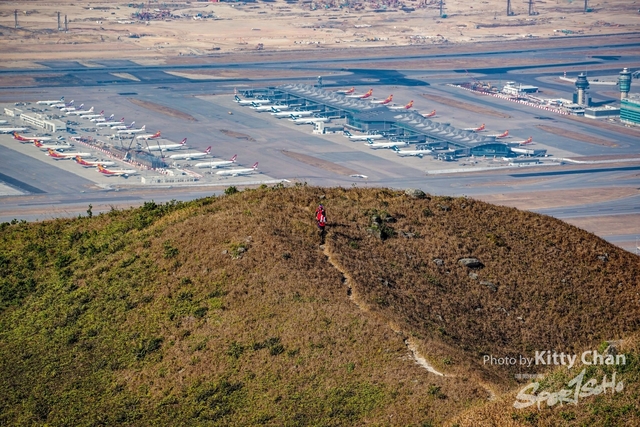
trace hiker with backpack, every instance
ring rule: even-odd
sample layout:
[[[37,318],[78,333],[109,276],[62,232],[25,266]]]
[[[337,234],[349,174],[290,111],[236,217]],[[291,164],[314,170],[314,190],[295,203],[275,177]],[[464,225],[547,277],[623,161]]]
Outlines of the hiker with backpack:
[[[325,228],[327,220],[326,217],[326,213],[323,205],[321,203],[316,210],[315,215],[317,225],[319,229],[320,238],[321,240],[321,244],[324,244],[325,240]]]

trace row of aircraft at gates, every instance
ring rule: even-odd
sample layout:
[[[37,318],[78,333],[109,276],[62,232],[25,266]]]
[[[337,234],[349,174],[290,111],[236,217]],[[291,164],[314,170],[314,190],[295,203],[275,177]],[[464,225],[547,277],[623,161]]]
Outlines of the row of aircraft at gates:
[[[268,112],[276,118],[288,117],[296,124],[313,124],[330,121],[328,118],[317,115],[318,111],[299,111],[289,110],[287,106],[273,106],[271,101],[266,99],[242,99],[236,94],[234,98],[235,102],[243,106],[248,106],[257,112]],[[399,147],[410,145],[406,142],[391,141],[387,142],[373,142],[384,137],[380,134],[361,134],[355,135],[346,129],[342,132],[347,138],[353,141],[364,141],[367,146],[372,149],[393,149],[398,156],[415,156],[421,158],[432,151],[427,149],[419,150],[400,150]],[[393,96],[392,94],[383,100],[372,100],[373,103],[384,105],[393,110],[410,110],[413,106],[413,99],[406,106],[387,105],[392,102]],[[342,94],[349,98],[367,99],[373,95],[373,88],[362,94],[355,94],[355,87],[344,90],[339,90],[335,93]],[[485,125],[483,125],[461,129],[470,132],[482,132],[486,131]],[[488,135],[497,139],[509,138],[509,131],[507,130],[501,133]],[[527,145],[532,143],[532,136],[527,139],[520,141],[511,141],[512,144]],[[420,114],[426,118],[437,117],[435,109],[428,113]]]
[[[60,136],[55,142],[49,136],[26,136],[19,133],[28,130],[24,127],[0,127],[0,133],[12,133],[15,140],[24,143],[31,143],[40,150],[45,151],[46,155],[56,160],[75,160],[77,164],[87,168],[95,167],[97,171],[107,176],[119,176],[126,177],[138,174],[137,169],[108,169],[107,167],[117,164],[113,161],[99,160],[86,160],[95,157],[92,153],[71,151],[73,146],[63,141]],[[65,104],[63,96],[60,100],[49,100],[37,101],[37,104],[60,109],[70,114],[74,113],[80,117],[94,123],[96,127],[108,127],[117,131],[117,135],[125,135],[141,140],[158,140],[161,136],[161,131],[151,134],[135,135],[145,131],[145,125],[138,129],[134,129],[135,121],[126,126],[123,118],[118,121],[113,121],[114,114],[108,117],[104,117],[104,111],[93,115],[94,108],[92,107],[88,110],[82,110],[82,105],[77,108],[73,107],[74,101]],[[235,165],[237,158],[236,154],[228,160],[209,158],[212,147],[210,146],[203,152],[184,152],[171,154],[167,157],[172,160],[204,160],[191,166],[199,168],[225,168]],[[147,149],[151,151],[168,152],[187,148],[187,137],[178,143],[167,143],[147,144]],[[236,168],[217,171],[216,176],[238,176],[251,174],[257,171],[258,161],[250,168]],[[7,124],[6,120],[0,122],[0,124]]]

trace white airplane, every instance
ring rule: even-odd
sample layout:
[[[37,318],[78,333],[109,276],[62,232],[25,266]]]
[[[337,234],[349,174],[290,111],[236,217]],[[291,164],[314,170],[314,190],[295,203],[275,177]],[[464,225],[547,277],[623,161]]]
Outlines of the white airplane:
[[[175,160],[190,160],[203,158],[209,155],[212,147],[210,145],[204,152],[188,153],[181,153],[170,155],[169,158]]]
[[[44,151],[50,149],[56,150],[56,151],[60,150],[64,150],[71,149],[73,145],[65,144],[44,144],[38,140],[34,140],[36,141],[33,141],[35,146],[40,149]]]
[[[160,145],[158,144],[149,146],[149,151],[166,151],[177,150],[187,146],[187,138],[186,138],[176,144],[164,144]],[[140,135],[137,139],[156,139],[154,138],[142,138],[148,136],[155,136],[153,135]],[[155,138],[160,138],[160,131],[156,132],[158,136]]]
[[[101,112],[97,114],[93,114],[81,115],[80,118],[87,119],[93,119],[103,117],[104,113],[104,110],[101,111]]]
[[[66,115],[76,115],[91,114],[94,112],[94,108],[93,106],[88,110],[81,110],[79,109],[71,111],[67,111]],[[82,106],[78,107],[81,108]]]
[[[71,152],[63,153],[59,152],[50,148],[48,149],[47,150],[47,155],[50,157],[54,158],[56,160],[66,160],[74,158],[77,156],[84,157],[90,157],[88,158],[95,157],[90,153]]]
[[[22,142],[31,142],[36,140],[41,141],[47,141],[51,140],[51,137],[31,137],[23,136],[19,134],[15,131],[13,134],[14,139],[15,139]]]
[[[238,104],[243,105],[252,105],[253,103],[262,104],[268,104],[272,102],[268,100],[254,99],[256,100],[242,100],[238,95],[234,95],[234,99]]]
[[[297,111],[290,114],[291,118],[296,118],[312,116],[319,111]]]
[[[392,148],[396,153],[398,156],[402,157],[413,156],[421,158],[427,154],[429,154],[433,151],[429,149],[419,150],[400,150],[397,146],[393,146]]]
[[[352,98],[365,99],[370,97],[371,95],[372,97],[373,89],[369,89],[369,91],[363,94],[357,94],[347,95],[346,98]]]
[[[436,115],[436,111],[435,109],[430,112],[431,113],[421,114],[424,118],[428,118],[435,117]]]
[[[393,94],[389,95],[386,99],[382,100],[375,100],[369,101],[374,104],[378,104],[385,105],[391,103],[393,98]]]
[[[376,134],[368,135],[354,135],[349,132],[351,131],[346,130],[342,132],[345,136],[351,140],[356,141],[365,141],[369,139],[375,140],[377,139],[381,139],[384,137],[381,135]]]
[[[106,118],[102,117],[95,118],[90,120],[92,122],[96,122],[96,123],[100,122],[104,122],[112,120],[114,116],[114,114],[111,114],[110,116]]]
[[[414,101],[412,99],[409,103],[404,106],[389,106],[387,107],[391,110],[408,110],[412,108],[413,106]]]
[[[144,125],[140,128],[136,129],[125,129],[119,130],[118,129],[117,134],[134,134],[138,133],[143,132],[146,130],[146,125]]]
[[[81,156],[77,156],[73,159],[80,165],[86,168],[95,167],[99,165],[103,166],[111,166],[116,164],[115,162],[111,161],[104,161],[100,160],[96,161],[90,161],[84,160]]]
[[[97,171],[107,176],[121,176],[125,178],[129,176],[138,174],[138,171],[135,169],[108,169],[104,168],[102,164],[97,164]]]
[[[393,148],[399,146],[407,146],[410,145],[406,142],[379,142],[375,143],[373,139],[368,139],[365,145],[372,149],[382,149]]]
[[[527,139],[522,141],[514,141],[512,142],[516,143],[521,146],[533,144],[532,136]]]
[[[124,123],[124,117],[119,121],[112,121],[96,122],[96,126],[99,127],[104,126],[108,126],[119,125]]]
[[[187,142],[187,138],[184,138],[180,144],[176,144],[162,145],[160,146],[164,148],[159,148],[159,150],[172,150],[175,148],[181,148],[183,147],[185,142]],[[149,133],[145,135],[139,135],[135,138],[137,139],[142,139],[146,140],[151,139],[155,139],[160,138],[160,131],[159,131],[155,133]],[[167,148],[165,147],[170,147],[168,146],[172,146],[172,148]]]
[[[509,132],[507,129],[506,131],[500,134],[496,134],[488,135],[486,136],[494,137],[498,139],[502,138],[506,138],[509,137]]]
[[[258,163],[257,161],[251,168],[242,168],[223,170],[216,172],[217,175],[224,176],[235,176],[246,175],[251,174],[257,171]]]
[[[77,108],[72,106],[73,101],[70,101],[72,102],[68,105],[62,108],[60,108],[60,111],[64,111],[68,112],[75,111],[82,108],[85,105],[83,104],[82,104],[78,107]]]
[[[57,103],[64,102],[64,96],[57,100],[45,100],[37,101],[37,104],[44,105],[48,105],[50,106]]]
[[[355,87],[351,87],[350,89],[340,90],[336,91],[336,93],[341,94],[347,95],[351,94],[355,92]]]
[[[0,127],[0,133],[6,134],[11,133],[22,132],[27,130],[27,128],[23,127]]]
[[[234,155],[230,160],[222,161],[212,161],[200,163],[195,164],[195,167],[202,168],[219,168],[229,166],[235,163],[236,159],[237,159],[237,155]]]
[[[474,132],[480,132],[485,130],[485,126],[483,123],[481,126],[477,127],[467,128],[463,128],[462,130]]]
[[[307,124],[324,123],[329,122],[330,118],[318,117],[313,117],[293,118],[293,117],[289,120],[296,124]]]
[[[111,126],[111,129],[114,130],[121,130],[130,129],[134,126],[135,122],[136,121],[131,121],[133,122],[129,125],[119,124],[120,125]]]
[[[74,104],[74,100],[72,100],[68,103],[62,102],[55,104],[51,105],[51,107],[59,108],[60,109],[68,107],[70,107]]]
[[[293,111],[283,110],[276,112],[271,112],[270,114],[275,117],[277,118],[281,118],[288,117],[292,114],[293,114]]]
[[[272,111],[272,106],[267,105],[263,105],[256,103],[252,103],[252,105],[250,108],[258,112],[268,111]]]

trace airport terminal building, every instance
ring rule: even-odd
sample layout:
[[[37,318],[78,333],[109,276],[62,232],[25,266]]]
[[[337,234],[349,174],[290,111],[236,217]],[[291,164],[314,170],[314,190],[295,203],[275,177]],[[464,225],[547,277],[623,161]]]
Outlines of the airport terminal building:
[[[498,140],[495,136],[482,135],[473,131],[455,128],[448,123],[439,122],[426,118],[414,110],[394,106],[390,107],[354,96],[350,96],[309,85],[297,84],[286,84],[280,86],[251,91],[242,95],[266,99],[278,106],[297,111],[312,111],[315,116],[332,119],[335,124],[339,123],[345,129],[370,134],[379,134],[392,141],[404,142],[435,150],[444,150],[456,157],[474,156],[503,157],[534,156],[544,156],[547,150],[527,150],[526,154],[513,151],[514,144]]]

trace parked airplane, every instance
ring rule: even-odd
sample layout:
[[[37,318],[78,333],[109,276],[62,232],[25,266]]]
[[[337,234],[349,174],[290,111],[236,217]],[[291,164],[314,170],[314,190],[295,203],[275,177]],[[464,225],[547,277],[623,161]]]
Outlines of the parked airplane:
[[[91,114],[94,112],[94,108],[93,106],[88,110],[81,110],[79,109],[71,111],[67,111],[66,115],[76,115]],[[81,108],[82,106],[78,107]]]
[[[412,108],[413,106],[414,101],[412,99],[409,103],[404,106],[388,106],[389,109],[394,110],[408,110]]]
[[[262,105],[254,102],[250,108],[258,112],[267,111],[272,111],[272,108],[274,107],[267,105]]]
[[[49,137],[29,137],[23,136],[19,134],[15,131],[13,134],[14,139],[15,139],[22,142],[31,142],[36,140],[41,141],[48,141],[52,139]]]
[[[135,121],[131,121],[133,122],[129,125],[119,124],[120,125],[111,126],[111,129],[114,130],[120,130],[131,129],[135,125]]]
[[[251,100],[242,100],[238,95],[234,95],[234,99],[238,104],[243,105],[252,105],[252,103],[263,104],[268,104],[272,102],[268,100],[257,99]]]
[[[499,139],[500,138],[505,138],[509,136],[509,132],[507,129],[504,133],[498,134],[488,135],[486,136],[494,137]]]
[[[96,122],[96,126],[98,127],[103,126],[108,126],[119,125],[124,123],[124,117],[119,121],[112,121]]]
[[[533,144],[532,137],[529,137],[528,139],[521,141],[514,141],[519,145],[521,146]]]
[[[371,139],[367,139],[367,142],[364,144],[369,146],[369,148],[374,149],[380,149],[393,148],[399,146],[407,146],[410,145],[406,142],[397,142],[399,141],[391,142],[393,141],[387,142],[375,142]]]
[[[179,149],[183,148],[187,148],[186,144],[187,138],[184,138],[180,143],[174,144],[150,145],[149,148],[150,151],[170,151]],[[157,132],[159,138],[159,136],[160,132]]]
[[[27,130],[27,128],[23,127],[0,127],[0,133],[6,134],[11,133],[15,134],[17,132],[22,132]]]
[[[50,148],[48,149],[47,150],[47,155],[57,160],[66,160],[74,158],[77,156],[84,157],[95,157],[90,153],[82,153],[78,152],[64,153],[59,152]]]
[[[237,155],[234,155],[230,160],[222,161],[212,161],[200,163],[195,164],[195,167],[202,168],[219,168],[229,166],[235,163],[236,159],[237,159]]]
[[[314,114],[319,111],[295,111],[297,112],[293,112],[290,114],[291,118],[297,118],[310,116],[314,115]]]
[[[73,101],[70,101],[72,102],[68,105],[67,105],[60,109],[61,113],[63,111],[69,112],[74,111],[81,109],[84,105],[85,104],[82,104],[78,107],[77,108],[72,106]]]
[[[311,117],[295,118],[295,116],[293,116],[290,120],[294,122],[296,124],[307,124],[324,123],[329,122],[330,118],[320,117]]]
[[[355,92],[355,87],[351,87],[350,89],[346,90],[339,90],[335,92],[339,94],[343,94],[347,95],[351,94]]]
[[[279,118],[287,117],[294,113],[293,111],[285,110],[279,110],[281,111],[276,111],[269,113],[273,116]]]
[[[37,104],[44,105],[49,105],[55,104],[60,102],[64,102],[64,96],[57,100],[45,100],[37,101]]]
[[[474,132],[480,132],[485,130],[485,124],[482,124],[482,125],[478,127],[466,128],[462,129],[462,130]]]
[[[371,95],[372,97],[373,89],[369,89],[369,91],[364,94],[358,94],[348,95],[345,97],[350,98],[354,98],[365,99],[370,97]]]
[[[393,93],[386,98],[387,99],[381,100],[373,100],[370,102],[376,104],[385,105],[391,103],[393,98]]]
[[[115,162],[111,161],[104,161],[100,160],[96,161],[90,161],[84,160],[81,156],[77,155],[76,155],[74,159],[77,163],[86,168],[95,167],[99,165],[103,166],[111,166],[116,164]]]
[[[137,139],[141,139],[145,140],[152,139],[156,139],[161,137],[161,133],[162,132],[158,131],[154,134],[149,134],[141,135],[137,136]],[[186,137],[183,141],[183,142],[186,141]]]
[[[91,119],[103,117],[104,113],[104,110],[101,111],[101,112],[97,114],[93,114],[81,115],[80,118],[87,119]]]
[[[364,135],[355,135],[351,134],[349,130],[344,130],[343,133],[345,136],[351,140],[358,141],[367,141],[365,140],[370,139],[374,140],[377,139],[381,139],[384,137],[381,135],[376,134],[368,135],[370,134]]]
[[[118,129],[117,134],[134,134],[138,133],[143,132],[146,130],[146,125],[144,125],[140,128],[136,129],[125,129],[119,130]]]
[[[106,122],[111,120],[114,118],[114,114],[111,114],[108,118],[100,117],[89,120],[92,122]]]
[[[170,159],[179,160],[188,160],[197,159],[205,157],[209,155],[212,147],[210,146],[203,152],[188,153],[184,153],[174,154],[169,156]]]
[[[65,144],[44,144],[40,141],[38,140],[34,140],[36,141],[33,141],[35,146],[40,149],[44,151],[49,149],[53,149],[57,151],[60,150],[64,150],[71,149],[73,145]]]
[[[429,149],[419,150],[400,150],[397,146],[393,146],[392,148],[396,153],[397,155],[401,157],[414,156],[421,158],[425,155],[430,153],[433,151]]]
[[[436,111],[435,109],[433,110],[429,113],[425,114],[422,114],[423,117],[428,118],[435,117],[436,115]]]
[[[224,176],[235,176],[246,175],[254,173],[257,169],[258,165],[258,161],[250,168],[239,168],[233,169],[223,170],[216,172],[217,175]]]
[[[128,178],[128,176],[138,174],[138,171],[135,169],[108,169],[104,168],[101,164],[98,164],[97,167],[98,172],[108,176],[121,176],[125,178]]]
[[[58,108],[62,111],[64,111],[64,109],[68,107],[72,107],[74,103],[74,100],[72,100],[68,103],[66,103],[62,102],[57,104],[53,104],[52,107]]]

